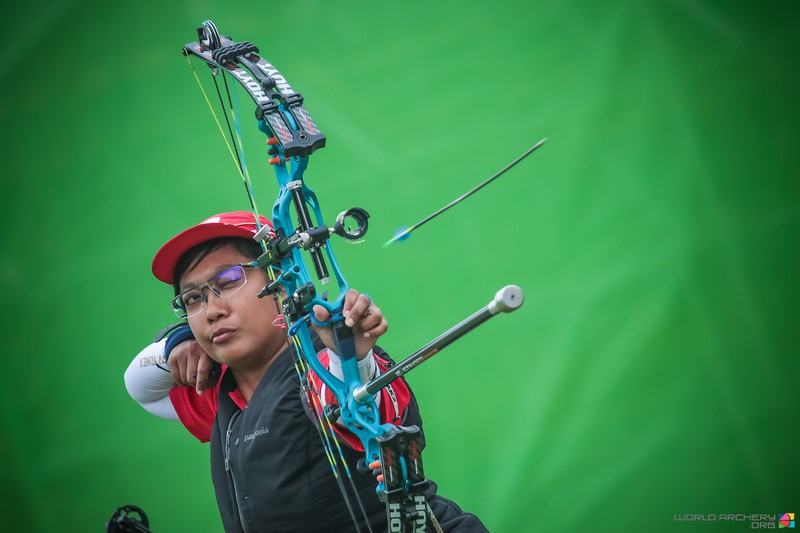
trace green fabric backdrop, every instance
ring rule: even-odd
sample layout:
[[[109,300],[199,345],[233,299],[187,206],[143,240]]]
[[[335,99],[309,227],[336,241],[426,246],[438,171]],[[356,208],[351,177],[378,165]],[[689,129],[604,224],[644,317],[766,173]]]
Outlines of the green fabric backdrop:
[[[0,54],[3,193],[0,197],[0,281],[3,295],[0,451],[3,457],[0,529],[7,531],[98,531],[117,506],[133,502],[149,512],[153,532],[221,531],[208,472],[207,450],[177,425],[151,417],[127,397],[121,376],[130,360],[172,316],[168,307],[170,290],[150,276],[149,263],[157,247],[176,231],[217,211],[247,208],[246,196],[180,50],[206,17],[236,39],[253,41],[305,96],[308,108],[330,142],[312,158],[307,177],[329,218],[352,204],[368,208],[373,219],[366,243],[336,248],[351,284],[370,292],[392,323],[382,343],[397,358],[403,357],[485,303],[502,284],[517,283],[527,294],[522,310],[490,322],[415,371],[409,378],[423,406],[429,444],[424,463],[445,494],[480,516],[492,531],[646,531],[745,530],[751,523],[676,523],[674,515],[800,512],[798,444],[798,232],[800,224],[797,1],[586,1],[226,2],[210,0],[119,2],[53,0],[3,8],[4,36]],[[415,222],[478,183],[545,135],[549,143],[519,167],[397,246],[381,248],[397,227]],[[248,153],[263,211],[271,205],[277,187],[255,144]]]

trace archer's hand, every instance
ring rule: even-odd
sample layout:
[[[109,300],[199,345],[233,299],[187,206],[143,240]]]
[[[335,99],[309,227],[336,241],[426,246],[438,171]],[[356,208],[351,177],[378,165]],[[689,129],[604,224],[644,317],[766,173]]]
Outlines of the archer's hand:
[[[376,343],[378,338],[388,330],[388,324],[381,311],[371,300],[367,294],[359,294],[355,289],[349,289],[345,295],[342,313],[345,318],[345,324],[353,329],[356,348],[356,355],[359,360],[364,358]],[[327,347],[335,352],[336,350],[333,342],[332,331],[330,327],[314,327]],[[315,305],[313,309],[315,319],[320,322],[326,322],[330,317],[329,313],[323,306]]]
[[[206,354],[195,340],[191,339],[182,342],[172,349],[168,359],[168,363],[173,379],[178,386],[190,386],[195,387],[197,394],[202,395],[206,389],[215,385],[219,377],[219,366]]]

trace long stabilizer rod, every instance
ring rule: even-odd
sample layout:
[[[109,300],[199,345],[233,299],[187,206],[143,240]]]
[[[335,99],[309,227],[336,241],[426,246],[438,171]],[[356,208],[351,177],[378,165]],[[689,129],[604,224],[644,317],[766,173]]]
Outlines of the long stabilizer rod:
[[[502,312],[513,312],[522,305],[524,299],[522,291],[518,286],[508,285],[498,291],[491,302],[437,337],[377,378],[355,389],[354,396],[357,402],[362,402],[393,381],[399,378],[449,345],[494,316]]]

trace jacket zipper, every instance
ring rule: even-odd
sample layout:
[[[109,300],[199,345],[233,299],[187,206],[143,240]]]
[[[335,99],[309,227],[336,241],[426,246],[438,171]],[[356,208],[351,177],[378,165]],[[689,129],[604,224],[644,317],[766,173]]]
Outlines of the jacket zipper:
[[[234,474],[230,467],[230,441],[233,425],[242,411],[238,411],[233,414],[228,423],[227,428],[225,442],[225,460],[224,458],[225,469],[228,474],[233,486],[234,494],[238,511],[240,523],[244,532],[247,533],[248,531],[247,525],[244,518],[243,511],[241,506],[238,488]]]

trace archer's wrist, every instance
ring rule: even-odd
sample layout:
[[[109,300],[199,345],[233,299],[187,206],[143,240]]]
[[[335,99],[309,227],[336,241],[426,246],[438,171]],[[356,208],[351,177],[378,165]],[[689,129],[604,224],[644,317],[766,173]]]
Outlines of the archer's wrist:
[[[193,340],[194,336],[188,324],[182,323],[173,328],[167,333],[167,337],[164,354],[165,361],[168,361],[169,356],[173,349],[186,340]]]
[[[378,369],[373,350],[371,348],[368,353],[362,358],[357,360],[357,365],[361,379],[365,382],[374,378],[378,374]],[[332,349],[327,349],[329,360],[329,369],[332,374],[339,379],[343,379],[343,371],[341,367],[341,360],[338,355]]]

